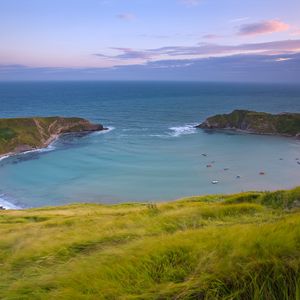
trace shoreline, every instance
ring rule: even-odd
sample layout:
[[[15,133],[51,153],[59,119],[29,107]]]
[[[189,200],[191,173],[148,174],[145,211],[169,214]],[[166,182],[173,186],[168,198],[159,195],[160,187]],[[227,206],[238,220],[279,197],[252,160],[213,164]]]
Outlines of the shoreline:
[[[160,200],[151,200],[135,201],[115,202],[111,203],[107,202],[93,202],[95,201],[87,202],[72,202],[55,205],[51,205],[47,204],[40,206],[19,206],[13,203],[2,198],[4,194],[0,195],[0,213],[2,207],[2,210],[20,210],[37,209],[41,209],[45,207],[58,207],[67,206],[75,204],[95,204],[99,205],[108,206],[134,204],[162,203],[175,202],[186,198],[201,197],[206,197],[237,194],[244,193],[260,193],[280,191],[286,191],[295,189],[300,187],[298,184],[293,186],[289,186],[279,189],[277,187],[265,189],[254,189],[237,191],[213,193],[193,194],[192,195],[188,194],[183,196],[179,196],[179,198],[175,198]]]
[[[0,195],[0,211],[3,210],[20,210],[27,209],[22,207],[21,207],[14,204],[13,203],[6,200],[2,198],[3,196],[4,195]]]
[[[22,151],[8,152],[9,153],[0,154],[0,162],[5,159],[15,156],[30,153],[32,152],[47,151],[47,148],[57,141],[61,136],[66,135],[82,133],[82,132],[72,132],[70,133],[53,134],[47,141],[46,140],[43,146],[38,148],[32,148],[27,150],[27,149]],[[83,133],[87,134],[91,134],[97,132],[107,131],[108,132],[115,128],[111,128],[107,127],[108,128],[103,128],[102,130],[96,131],[87,131]]]
[[[51,151],[56,149],[53,145],[61,136],[66,135],[76,134],[76,132],[72,133],[66,133],[58,134],[54,135],[46,141],[44,146],[39,148],[34,148],[30,150],[27,150],[19,152],[10,152],[5,154],[1,154],[0,157],[0,162],[3,160],[19,155],[24,155],[29,153],[38,152],[46,152]],[[31,207],[22,207],[15,204],[2,198],[4,196],[0,194],[0,211],[3,210],[19,210],[28,209]],[[94,131],[86,132],[86,134],[99,133],[107,133],[115,129],[114,127],[107,127],[102,130],[98,131]]]
[[[274,133],[264,133],[246,130],[242,130],[242,129],[228,127],[224,128],[204,128],[197,126],[194,127],[197,129],[201,129],[205,131],[227,132],[235,132],[239,133],[255,135],[264,136],[270,136],[279,137],[288,138],[296,140],[300,140],[300,135],[296,135],[296,136],[286,134]]]
[[[7,154],[0,157],[0,164],[3,159],[15,156],[29,153],[34,152],[40,152],[56,150],[52,148],[53,144],[61,137],[65,135],[76,135],[76,132],[72,133],[63,133],[58,135],[54,135],[49,139],[47,141],[47,146],[17,153],[13,153],[9,155]],[[8,194],[7,200],[4,193],[7,191],[4,191],[2,197],[0,194],[0,205],[8,209],[29,209],[33,207],[29,206],[18,205],[18,197],[14,198],[10,198],[14,201],[9,202],[10,194]],[[240,130],[232,128],[226,128],[222,129],[209,129],[218,132],[223,133],[226,131],[230,131],[239,133],[244,134],[265,135],[263,134],[259,134],[251,132],[247,132],[244,130]],[[95,135],[104,134],[109,132],[115,128],[109,127],[104,130],[92,132],[86,132],[87,135],[91,134]],[[249,190],[261,191],[266,191],[266,185],[265,188],[253,189]],[[267,190],[271,191],[277,189],[273,184],[273,188],[268,186]],[[283,136],[272,134],[266,134],[270,136],[283,137],[287,136]],[[166,200],[167,201],[171,201],[177,198],[175,194],[176,197]],[[244,190],[236,190],[231,193],[236,193]],[[214,192],[207,194],[202,195],[211,195],[215,194]],[[287,185],[284,189],[292,187]],[[42,206],[37,207],[43,207],[44,205],[43,203]],[[190,196],[187,193],[186,196]],[[7,163],[10,164],[10,161]],[[222,189],[221,193],[224,190]],[[1,200],[3,200],[3,204]],[[30,206],[30,200],[29,203]],[[203,129],[206,130],[208,129]],[[59,204],[62,205],[64,204]]]
[[[47,140],[45,143],[42,147],[29,149],[28,150],[20,151],[11,152],[3,154],[0,155],[0,161],[1,161],[8,158],[19,155],[30,153],[32,152],[47,151],[47,148],[52,144],[59,139],[59,137],[63,135],[64,134],[59,134],[61,135],[56,135],[48,142]]]
[[[70,133],[83,133],[88,134],[92,132],[103,131],[109,129],[100,124],[92,124],[89,120],[77,117],[63,117],[55,116],[53,117],[38,117],[16,118],[6,118],[0,119],[1,130],[6,134],[7,129],[9,132],[8,138],[3,140],[4,145],[1,149],[4,153],[0,153],[0,161],[8,157],[22,153],[39,150],[46,148],[63,134]],[[31,130],[26,130],[27,126],[31,126]]]

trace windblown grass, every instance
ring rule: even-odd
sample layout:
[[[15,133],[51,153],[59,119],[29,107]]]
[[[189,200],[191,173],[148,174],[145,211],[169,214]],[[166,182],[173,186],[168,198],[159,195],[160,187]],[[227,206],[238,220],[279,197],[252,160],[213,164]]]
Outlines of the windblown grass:
[[[0,299],[7,299],[212,299],[281,299],[288,300],[300,298],[300,212],[297,208],[300,198],[300,188],[292,190],[269,193],[247,193],[235,195],[219,195],[188,198],[173,202],[154,204],[132,204],[109,206],[90,204],[78,204],[61,207],[35,209],[20,211],[3,211],[0,215]]]

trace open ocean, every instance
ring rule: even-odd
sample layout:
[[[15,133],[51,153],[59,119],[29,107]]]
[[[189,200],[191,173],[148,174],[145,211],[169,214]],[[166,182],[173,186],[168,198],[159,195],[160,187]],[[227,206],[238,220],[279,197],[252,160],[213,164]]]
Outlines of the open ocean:
[[[116,203],[134,201],[154,201],[175,199],[186,196],[215,193],[229,193],[250,190],[261,190],[291,188],[300,184],[300,166],[296,160],[300,155],[300,140],[289,138],[236,133],[232,132],[208,132],[192,127],[209,116],[219,113],[226,113],[236,109],[246,109],[276,113],[283,112],[300,112],[300,86],[280,85],[217,83],[143,82],[67,82],[7,83],[1,82],[0,87],[0,117],[43,116],[79,116],[104,125],[111,129],[106,132],[95,133],[82,137],[64,136],[45,150],[28,153],[0,160],[0,204],[9,207],[32,207],[80,202]],[[220,184],[212,184],[212,180],[218,180]],[[266,172],[263,177],[258,174],[262,171]],[[206,168],[211,162],[214,167]],[[201,153],[208,153],[205,158]]]

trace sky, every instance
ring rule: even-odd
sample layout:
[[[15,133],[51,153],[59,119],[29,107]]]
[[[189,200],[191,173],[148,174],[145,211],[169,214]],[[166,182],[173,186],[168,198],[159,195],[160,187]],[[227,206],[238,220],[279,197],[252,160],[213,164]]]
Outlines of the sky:
[[[257,81],[300,82],[300,0],[294,0],[70,0],[0,0],[0,80],[172,80],[233,81]]]

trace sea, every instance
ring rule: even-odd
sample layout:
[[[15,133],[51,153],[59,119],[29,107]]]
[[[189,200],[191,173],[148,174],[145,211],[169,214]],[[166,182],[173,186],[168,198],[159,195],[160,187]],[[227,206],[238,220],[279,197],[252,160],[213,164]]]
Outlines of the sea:
[[[212,115],[230,112],[235,109],[246,109],[273,113],[290,112],[300,112],[300,86],[275,84],[176,82],[0,82],[0,118],[43,116],[79,116],[107,126],[109,130],[83,136],[65,135],[45,149],[0,159],[0,205],[9,208],[22,208],[61,205],[78,202],[111,204],[129,202],[148,202],[172,200],[195,195],[230,193],[245,191],[260,191],[291,188],[300,185],[300,140],[285,137],[257,135],[228,131],[206,131],[194,127]]]

